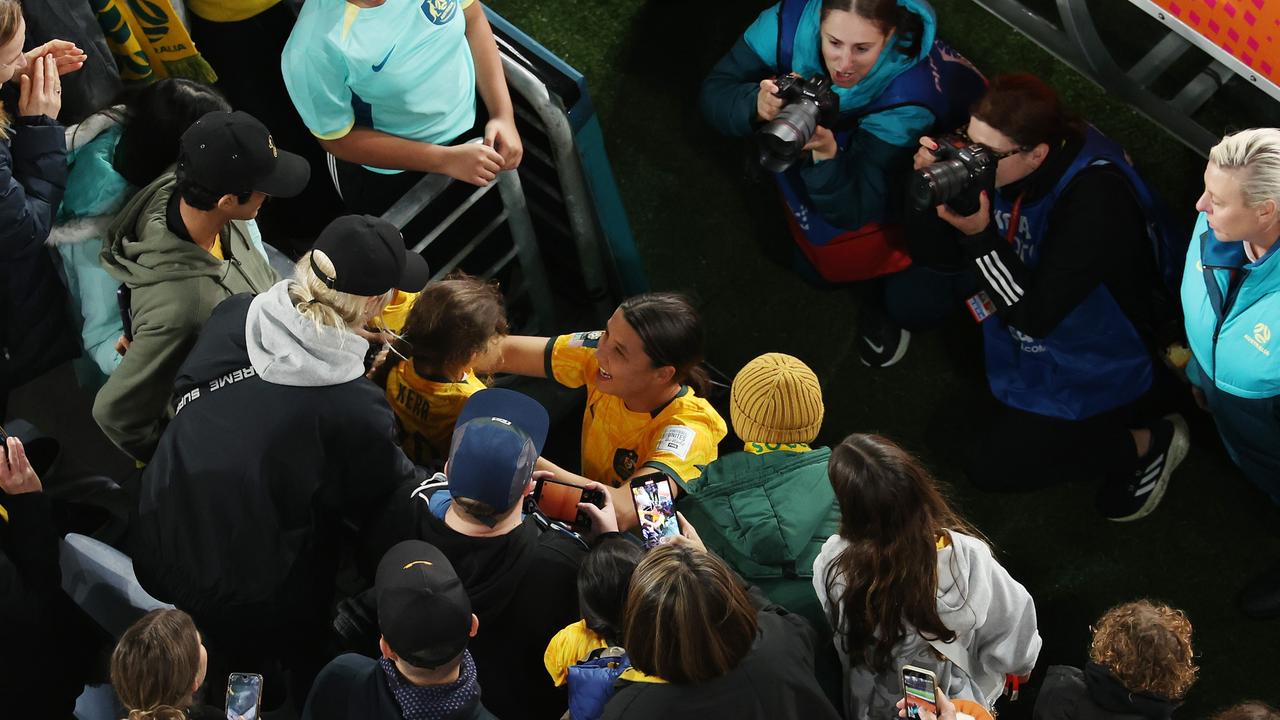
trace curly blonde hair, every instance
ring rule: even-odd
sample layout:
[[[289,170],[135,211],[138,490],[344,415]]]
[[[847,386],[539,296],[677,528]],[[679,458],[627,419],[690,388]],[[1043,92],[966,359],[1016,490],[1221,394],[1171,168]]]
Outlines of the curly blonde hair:
[[[1191,643],[1192,624],[1183,611],[1147,600],[1139,600],[1114,607],[1102,616],[1095,629],[1090,649],[1091,660],[1109,670],[1128,690],[1174,700],[1183,698],[1196,679],[1198,671]]]

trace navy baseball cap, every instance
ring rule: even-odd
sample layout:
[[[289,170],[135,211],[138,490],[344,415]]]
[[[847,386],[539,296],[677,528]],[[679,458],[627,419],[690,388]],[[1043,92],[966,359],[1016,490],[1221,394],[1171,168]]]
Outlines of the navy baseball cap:
[[[478,391],[468,399],[457,420],[452,438],[447,474],[451,496],[458,498],[467,498],[481,502],[500,512],[508,510],[517,503],[532,475],[536,461],[542,452],[549,426],[548,412],[537,401],[521,393],[501,388],[492,388]]]
[[[435,546],[420,540],[405,540],[388,550],[377,566],[375,585],[379,628],[391,649],[412,665],[425,668],[438,668],[461,654],[468,642],[472,625],[472,606],[464,586],[447,557]]]
[[[277,197],[291,197],[300,193],[308,184],[311,166],[300,156],[277,148],[269,131],[260,121],[244,111],[211,111],[196,121],[181,135],[178,164],[187,178],[215,193],[239,195],[254,191]]]
[[[322,230],[313,246],[313,250],[322,251],[333,264],[335,273],[331,276],[320,270],[312,255],[311,268],[326,286],[339,292],[368,297],[378,296],[394,288],[407,292],[421,292],[430,279],[428,264],[422,256],[407,249],[400,230],[389,221],[371,215],[345,215],[334,220]]]

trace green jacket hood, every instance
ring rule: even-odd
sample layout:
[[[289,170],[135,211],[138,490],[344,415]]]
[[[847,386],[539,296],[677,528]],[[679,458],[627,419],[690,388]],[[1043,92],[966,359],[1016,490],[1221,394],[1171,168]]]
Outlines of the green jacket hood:
[[[226,265],[194,243],[178,236],[168,229],[166,218],[167,206],[176,186],[175,175],[171,172],[163,175],[139,192],[124,206],[108,229],[102,255],[102,266],[113,278],[132,287],[147,286],[169,281],[200,277],[220,278],[226,274]]]
[[[743,452],[724,456],[709,465],[682,505],[682,510],[713,548],[748,578],[811,577],[813,561],[825,539],[838,530],[839,512],[826,472],[830,448],[818,448],[802,453],[776,452],[760,455]]]

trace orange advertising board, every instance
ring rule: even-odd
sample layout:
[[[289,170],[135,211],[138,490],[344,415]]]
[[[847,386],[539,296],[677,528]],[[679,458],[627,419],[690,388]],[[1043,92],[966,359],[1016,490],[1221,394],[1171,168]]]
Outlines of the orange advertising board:
[[[1280,0],[1150,0],[1152,4],[1164,9],[1169,15],[1276,85],[1280,85]]]

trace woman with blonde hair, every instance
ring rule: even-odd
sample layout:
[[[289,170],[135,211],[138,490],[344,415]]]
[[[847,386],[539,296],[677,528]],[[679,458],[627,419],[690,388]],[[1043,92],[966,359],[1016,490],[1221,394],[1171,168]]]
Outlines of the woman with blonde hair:
[[[110,667],[111,683],[127,713],[127,720],[187,720],[191,718],[220,718],[221,714],[211,707],[195,704],[194,695],[204,683],[207,669],[207,653],[195,624],[187,613],[174,609],[157,609],[146,614],[124,632],[112,653]]]
[[[1280,505],[1280,341],[1272,336],[1280,332],[1280,261],[1276,250],[1280,232],[1280,128],[1257,128],[1230,134],[1211,149],[1204,177],[1205,190],[1195,206],[1200,214],[1191,239],[1181,289],[1186,331],[1193,357],[1186,371],[1202,406],[1212,413],[1226,449],[1243,474]],[[1280,616],[1280,575],[1271,570],[1246,590],[1240,599],[1242,611],[1258,619]]]
[[[269,667],[262,659],[281,652],[302,699],[311,677],[327,659],[318,648],[326,636],[337,550],[343,524],[361,526],[394,488],[417,475],[414,467],[393,439],[394,417],[381,391],[364,377],[369,342],[359,333],[382,311],[395,289],[416,292],[425,287],[429,272],[422,258],[405,250],[399,231],[387,221],[367,216],[344,216],[331,223],[297,264],[294,280],[282,281],[260,295],[233,295],[216,308],[179,372],[174,391],[175,414],[142,478],[139,509],[127,539],[139,580],[150,593],[191,613],[205,632],[213,664],[231,669]],[[267,708],[282,685],[266,678]],[[226,675],[210,673],[216,683]]]

